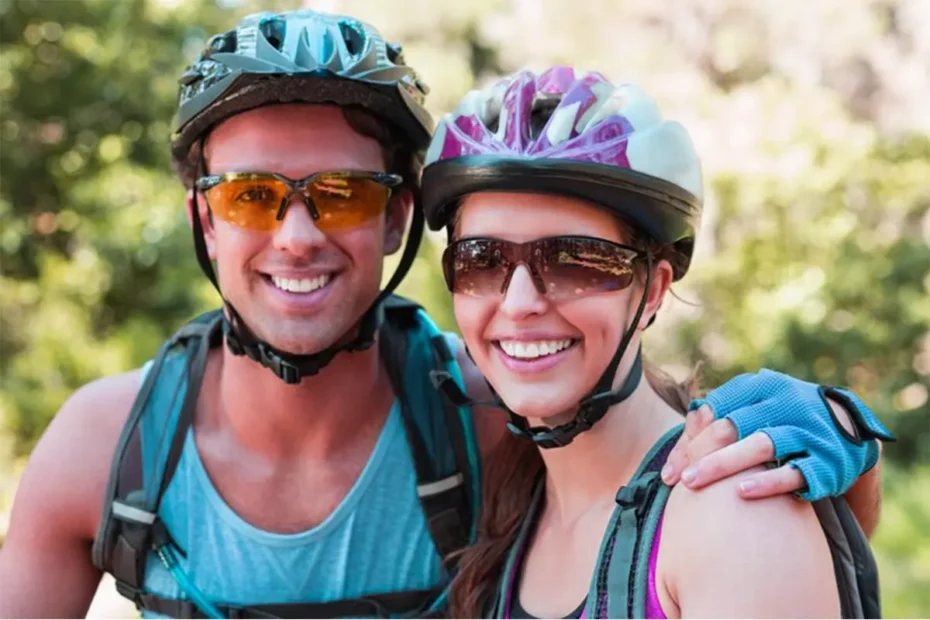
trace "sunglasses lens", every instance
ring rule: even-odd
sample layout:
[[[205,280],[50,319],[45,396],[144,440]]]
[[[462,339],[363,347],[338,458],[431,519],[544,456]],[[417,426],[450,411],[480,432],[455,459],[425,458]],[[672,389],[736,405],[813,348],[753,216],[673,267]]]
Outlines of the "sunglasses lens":
[[[311,182],[306,190],[320,216],[316,224],[323,231],[349,228],[359,225],[380,215],[384,212],[390,196],[389,188],[370,177],[334,174],[321,176]]]
[[[454,243],[445,249],[443,256],[443,273],[450,292],[474,296],[500,295],[510,265],[503,243],[486,239],[466,239]]]
[[[277,225],[276,216],[282,202],[289,191],[287,186],[282,181],[272,178],[268,179],[260,178],[234,178],[225,180],[204,192],[208,204],[215,215],[222,220],[244,228],[263,231],[273,230]]]
[[[617,291],[627,288],[632,283],[634,275],[633,262],[637,254],[634,250],[617,245],[605,240],[565,237],[557,237],[539,241],[541,246],[539,271],[545,283],[548,297],[555,299],[565,299],[595,293]]]

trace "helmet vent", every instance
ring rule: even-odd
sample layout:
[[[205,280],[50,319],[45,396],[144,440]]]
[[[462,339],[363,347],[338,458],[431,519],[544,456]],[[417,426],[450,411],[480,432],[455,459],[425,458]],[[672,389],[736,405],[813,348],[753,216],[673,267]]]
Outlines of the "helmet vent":
[[[280,52],[282,47],[285,36],[286,22],[279,19],[271,19],[263,21],[260,25],[260,29],[267,42],[275,49]]]

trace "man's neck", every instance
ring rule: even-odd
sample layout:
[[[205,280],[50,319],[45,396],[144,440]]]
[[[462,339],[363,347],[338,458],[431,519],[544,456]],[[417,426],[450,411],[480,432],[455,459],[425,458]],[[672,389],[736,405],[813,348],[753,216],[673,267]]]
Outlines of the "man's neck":
[[[269,458],[284,458],[311,453],[321,458],[337,453],[353,440],[360,429],[372,424],[381,426],[394,397],[391,383],[380,363],[379,351],[377,343],[365,352],[341,352],[315,376],[304,378],[299,385],[287,385],[268,369],[244,356],[235,356],[224,346],[211,352],[201,396],[201,414],[197,422],[202,431],[226,434],[249,451],[262,454]]]

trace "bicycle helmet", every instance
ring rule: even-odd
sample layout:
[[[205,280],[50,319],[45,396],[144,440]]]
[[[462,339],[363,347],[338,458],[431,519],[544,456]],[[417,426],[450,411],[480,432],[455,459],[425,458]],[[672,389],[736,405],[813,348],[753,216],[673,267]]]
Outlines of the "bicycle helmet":
[[[321,13],[310,9],[278,13],[263,12],[245,17],[235,29],[213,36],[204,49],[181,76],[178,109],[171,138],[171,157],[187,188],[205,170],[201,145],[211,129],[229,117],[265,105],[284,103],[329,103],[341,106],[358,105],[395,130],[415,153],[422,153],[428,144],[433,122],[423,103],[429,90],[405,62],[399,45],[386,42],[375,28],[351,17]],[[224,325],[227,346],[234,354],[247,356],[268,368],[288,384],[299,383],[302,378],[316,374],[340,351],[357,351],[371,347],[380,321],[380,303],[396,288],[413,263],[423,232],[423,212],[416,204],[406,246],[394,275],[362,318],[358,335],[345,345],[302,356],[281,350],[257,338],[229,302],[224,299],[227,320]],[[192,217],[196,256],[201,268],[223,296],[207,252],[199,217]],[[420,202],[416,179],[404,179],[413,190],[415,202]]]
[[[540,74],[525,71],[503,79],[487,89],[469,93],[453,113],[441,119],[428,150],[422,181],[423,202],[428,225],[434,230],[452,226],[459,203],[469,194],[482,191],[517,191],[550,193],[583,199],[606,208],[640,232],[661,244],[675,245],[686,259],[673,269],[676,281],[687,273],[701,216],[703,197],[700,162],[687,131],[677,122],[663,120],[654,101],[634,84],[615,85],[598,72],[578,73],[570,67],[556,66]],[[574,419],[555,428],[529,428],[527,421],[498,400],[494,404],[505,409],[510,417],[510,430],[547,448],[564,445],[602,419],[609,407],[624,400],[636,389],[642,374],[640,354],[621,388],[611,389],[616,371],[645,309],[645,294],[611,361],[592,391],[581,401]],[[469,399],[446,377],[437,373],[433,381],[452,400],[461,404]],[[653,256],[647,252],[646,291],[651,283]]]

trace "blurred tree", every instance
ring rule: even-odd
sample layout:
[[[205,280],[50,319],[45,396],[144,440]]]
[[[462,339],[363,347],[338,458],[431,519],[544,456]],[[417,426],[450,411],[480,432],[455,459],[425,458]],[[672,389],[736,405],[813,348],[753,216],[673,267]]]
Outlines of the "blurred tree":
[[[930,372],[930,191],[930,141],[925,137],[867,143],[858,154],[847,134],[845,145],[808,143],[798,165],[812,172],[795,180],[769,175],[718,178],[715,184],[719,212],[712,232],[719,253],[696,268],[691,283],[701,301],[698,317],[680,322],[676,331],[677,349],[708,361],[707,384],[713,385],[736,373],[770,366],[821,384],[847,385],[866,399],[898,436],[898,442],[887,446],[886,456],[900,463],[930,460],[930,404],[927,391]]]
[[[169,170],[167,146],[176,93],[176,77],[185,61],[202,45],[206,34],[229,17],[212,3],[203,2],[171,7],[155,2],[115,3],[91,0],[83,2],[5,2],[0,5],[0,94],[3,98],[0,216],[4,224],[0,237],[0,345],[3,383],[0,406],[20,453],[27,451],[65,398],[82,383],[135,366],[155,351],[160,341],[209,297],[191,256],[182,189]]]

